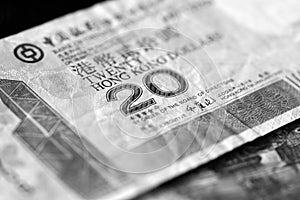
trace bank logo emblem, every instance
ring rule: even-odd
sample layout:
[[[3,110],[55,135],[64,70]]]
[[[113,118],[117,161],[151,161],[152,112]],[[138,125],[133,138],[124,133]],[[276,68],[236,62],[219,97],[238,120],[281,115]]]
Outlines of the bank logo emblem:
[[[17,46],[14,50],[14,55],[21,61],[27,63],[34,63],[38,62],[43,59],[44,55],[43,51],[38,47],[32,44],[26,43],[25,43]]]

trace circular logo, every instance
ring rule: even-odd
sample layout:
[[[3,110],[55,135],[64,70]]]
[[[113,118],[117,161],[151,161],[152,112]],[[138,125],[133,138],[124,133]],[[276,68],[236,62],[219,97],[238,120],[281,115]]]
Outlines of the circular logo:
[[[28,63],[35,63],[41,61],[44,56],[44,54],[42,50],[38,47],[32,44],[25,43],[17,46],[14,50],[14,54],[16,57],[17,58],[23,62]]]

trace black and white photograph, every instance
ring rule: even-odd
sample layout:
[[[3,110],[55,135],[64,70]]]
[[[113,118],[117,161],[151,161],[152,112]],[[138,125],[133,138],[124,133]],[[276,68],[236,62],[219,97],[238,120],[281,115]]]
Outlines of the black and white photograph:
[[[117,0],[29,1],[3,0],[0,5],[0,200],[283,200],[300,200],[300,0],[294,0],[138,0]]]

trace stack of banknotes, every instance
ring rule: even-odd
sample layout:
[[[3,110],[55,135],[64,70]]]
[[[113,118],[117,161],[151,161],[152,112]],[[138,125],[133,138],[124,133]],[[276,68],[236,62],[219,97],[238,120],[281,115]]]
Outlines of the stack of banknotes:
[[[300,191],[300,22],[300,2],[296,0],[187,0],[183,1],[165,0],[117,0],[97,4],[90,8],[70,14],[12,36],[0,40],[0,199],[7,200],[100,200],[115,199],[158,200],[281,199],[299,199]]]

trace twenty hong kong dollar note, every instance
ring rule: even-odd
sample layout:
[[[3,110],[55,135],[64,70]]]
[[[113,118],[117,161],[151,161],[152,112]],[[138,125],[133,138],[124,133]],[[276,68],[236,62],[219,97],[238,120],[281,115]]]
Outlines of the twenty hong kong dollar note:
[[[296,38],[297,20],[296,3],[291,8],[263,1],[267,8],[256,10],[259,2],[251,1],[241,7],[242,11],[234,12],[239,1],[226,1],[192,0],[175,3],[169,0],[131,1],[108,2],[66,16],[0,41],[0,131],[1,143],[0,148],[1,198],[10,199],[128,199],[209,161],[241,145],[299,118],[300,95],[298,79],[292,67],[270,64],[263,66],[251,61],[266,56],[271,52],[293,42]],[[293,10],[276,22],[276,9]],[[261,18],[261,24],[254,26],[253,16]]]

